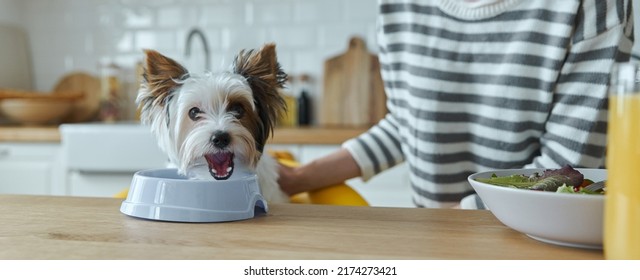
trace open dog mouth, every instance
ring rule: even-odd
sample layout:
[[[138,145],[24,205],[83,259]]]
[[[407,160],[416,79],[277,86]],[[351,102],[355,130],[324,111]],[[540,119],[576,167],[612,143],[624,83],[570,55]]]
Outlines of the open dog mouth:
[[[230,152],[219,152],[217,153],[207,154],[204,156],[208,164],[210,174],[214,179],[219,180],[225,180],[229,178],[232,174],[234,170],[234,161],[233,163],[234,154]]]

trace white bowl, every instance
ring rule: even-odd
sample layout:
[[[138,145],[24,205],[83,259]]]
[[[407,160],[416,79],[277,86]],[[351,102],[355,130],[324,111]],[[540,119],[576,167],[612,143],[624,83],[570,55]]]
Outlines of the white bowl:
[[[233,175],[227,180],[222,181],[190,180],[183,176],[177,174],[177,169],[154,169],[136,172],[133,177],[131,186],[127,197],[121,206],[121,212],[127,215],[146,219],[181,222],[221,222],[248,219],[254,217],[256,209],[260,209],[266,213],[268,209],[267,203],[261,194],[256,175],[239,169],[234,171]]]
[[[504,224],[537,240],[553,244],[575,247],[598,249],[602,248],[604,195],[593,195],[549,192],[517,189],[484,183],[474,180],[478,178],[489,178],[493,174],[500,176],[507,176],[517,174],[529,175],[538,172],[544,171],[544,169],[511,169],[476,173],[468,177],[469,182],[492,213]],[[606,180],[607,171],[603,169],[575,169],[582,173],[585,179],[596,181]]]

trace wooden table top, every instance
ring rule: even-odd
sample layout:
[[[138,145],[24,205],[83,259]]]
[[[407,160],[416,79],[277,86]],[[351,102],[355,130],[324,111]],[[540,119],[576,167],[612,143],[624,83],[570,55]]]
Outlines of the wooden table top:
[[[248,220],[220,223],[182,223],[153,221],[129,217],[119,212],[121,200],[108,198],[61,197],[50,196],[0,195],[0,259],[299,259],[303,260],[330,259],[603,259],[602,251],[570,248],[546,244],[536,241],[501,224],[488,210],[473,210],[356,207],[294,204],[270,204],[270,212]]]

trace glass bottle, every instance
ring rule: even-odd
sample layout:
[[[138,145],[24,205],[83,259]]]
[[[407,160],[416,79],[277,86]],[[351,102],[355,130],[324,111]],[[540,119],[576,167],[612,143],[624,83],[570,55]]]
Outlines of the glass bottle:
[[[101,72],[101,96],[99,114],[99,121],[111,123],[120,120],[122,98],[121,95],[121,89],[120,76],[121,68],[115,64],[111,63],[102,67]]]
[[[301,82],[301,90],[300,94],[297,99],[297,112],[298,118],[297,118],[299,126],[307,126],[311,124],[312,119],[311,121],[312,106],[310,97],[308,92],[310,77],[304,73],[300,78]]]

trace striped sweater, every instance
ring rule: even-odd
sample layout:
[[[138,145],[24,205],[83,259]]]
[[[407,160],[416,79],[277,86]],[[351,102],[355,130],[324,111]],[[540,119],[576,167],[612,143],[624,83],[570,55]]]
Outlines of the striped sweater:
[[[604,161],[607,120],[607,90],[608,74],[614,62],[629,60],[633,39],[632,1],[615,0],[504,0],[474,8],[456,0],[392,1],[381,0],[378,26],[379,56],[387,98],[388,115],[364,134],[343,144],[359,165],[365,180],[403,161],[408,164],[414,203],[420,207],[450,207],[458,204],[463,197],[475,193],[466,180],[468,175],[480,171],[515,168],[556,168],[566,164],[578,167],[603,167]]]

